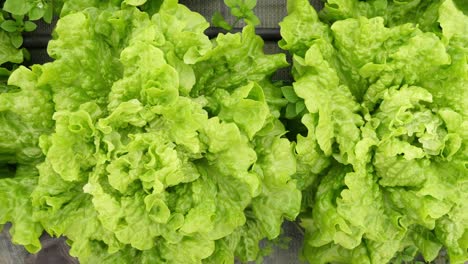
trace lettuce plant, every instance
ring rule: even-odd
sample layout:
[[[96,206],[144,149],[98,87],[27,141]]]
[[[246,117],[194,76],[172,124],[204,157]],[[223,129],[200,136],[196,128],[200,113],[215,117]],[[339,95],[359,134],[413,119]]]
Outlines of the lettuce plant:
[[[298,120],[304,129],[298,132],[295,149],[298,166],[296,177],[300,188],[304,190],[302,223],[306,231],[303,254],[311,263],[399,263],[412,260],[418,252],[428,261],[432,261],[443,247],[448,253],[451,263],[462,263],[468,259],[468,216],[467,129],[467,38],[468,18],[452,0],[426,2],[414,1],[405,2],[337,0],[328,2],[319,16],[306,0],[288,1],[289,14],[281,24],[282,40],[279,45],[293,54],[294,66],[293,70],[294,82],[292,88],[283,88],[289,101],[289,117]]]
[[[278,117],[282,100],[280,89],[268,80],[277,69],[287,65],[284,55],[264,55],[263,42],[251,26],[245,27],[242,33],[221,35],[211,41],[203,32],[209,25],[202,16],[173,1],[167,0],[159,5],[152,16],[130,5],[92,4],[80,11],[70,3],[66,4],[47,51],[55,61],[29,69],[21,67],[11,75],[9,83],[15,90],[0,94],[2,123],[0,129],[9,135],[0,139],[3,171],[8,171],[8,164],[17,164],[16,173],[10,170],[8,179],[0,179],[0,222],[13,221],[13,241],[24,245],[33,253],[40,249],[38,238],[43,230],[54,236],[66,236],[71,247],[70,253],[84,263],[230,263],[237,259],[244,261],[259,259],[264,252],[259,245],[260,240],[276,238],[280,234],[283,218],[294,220],[299,211],[301,194],[292,178],[296,165],[291,143],[283,136],[286,132]]]

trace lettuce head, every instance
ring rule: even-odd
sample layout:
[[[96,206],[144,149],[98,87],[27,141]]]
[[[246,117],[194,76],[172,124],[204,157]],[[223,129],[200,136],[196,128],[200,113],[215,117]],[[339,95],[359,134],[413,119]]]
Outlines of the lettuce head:
[[[20,68],[10,76],[10,84],[17,90],[1,94],[0,118],[7,120],[0,127],[9,136],[0,138],[0,160],[14,164],[33,158],[37,168],[19,167],[5,179],[0,180],[1,222],[13,221],[14,241],[28,246],[29,251],[36,252],[40,247],[38,238],[43,229],[53,236],[66,236],[71,247],[70,253],[84,263],[233,263],[235,258],[244,261],[259,259],[264,252],[258,243],[265,238],[272,240],[280,234],[283,220],[295,218],[299,211],[301,194],[291,177],[297,168],[291,142],[282,136],[287,132],[279,120],[279,111],[271,102],[281,101],[279,88],[268,80],[277,69],[288,66],[284,55],[264,55],[263,42],[251,26],[246,26],[241,33],[220,35],[212,41],[203,32],[209,25],[202,16],[173,1],[164,1],[150,14],[130,5],[91,5],[81,9],[69,3],[54,32],[54,39],[49,43],[48,52],[54,61],[31,69]],[[7,159],[3,153],[15,153],[16,157]]]
[[[464,263],[468,258],[468,172],[467,168],[468,154],[467,39],[468,18],[454,1],[364,1],[344,0],[328,1],[324,10],[318,15],[306,0],[288,1],[289,14],[281,23],[282,40],[279,46],[292,53],[294,62],[292,87],[284,87],[285,95],[290,98],[286,113],[303,127],[297,131],[296,153],[298,166],[295,177],[304,193],[301,221],[306,231],[303,254],[311,263],[381,263],[410,261],[419,253],[428,261],[432,261],[443,247],[447,251],[451,263]]]

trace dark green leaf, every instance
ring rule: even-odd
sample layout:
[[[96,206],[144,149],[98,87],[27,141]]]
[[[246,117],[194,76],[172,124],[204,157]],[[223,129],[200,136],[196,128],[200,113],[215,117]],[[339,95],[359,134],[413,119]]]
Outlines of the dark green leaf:
[[[236,7],[232,8],[231,9],[231,14],[234,16],[238,18],[243,18],[245,17],[244,14],[240,8]]]
[[[12,20],[6,20],[5,22],[4,20],[0,26],[2,29],[8,32],[16,32],[18,30],[18,26],[16,22]]]
[[[21,50],[23,54],[24,59],[26,60],[30,60],[31,58],[30,52],[25,48],[21,49]]]
[[[48,7],[45,11],[43,18],[44,21],[50,24],[52,22],[53,14],[53,9],[51,6],[49,9]]]
[[[304,101],[300,101],[296,103],[296,113],[298,114],[302,112],[306,107]]]
[[[151,0],[153,1],[148,1],[143,5],[138,8],[145,12],[151,15],[152,15],[158,12],[160,8],[162,3],[165,0]]]
[[[28,13],[32,6],[32,5],[31,1],[23,0],[24,1],[12,0],[6,0],[4,6],[3,5],[3,10],[10,13],[14,15],[24,15]]]
[[[43,17],[47,10],[48,11],[52,11],[52,9],[50,8],[43,8],[45,7],[40,8],[36,6],[30,10],[28,15],[30,20],[37,20]]]
[[[34,22],[28,21],[27,20],[24,24],[24,30],[27,32],[34,31],[37,27],[37,26]]]
[[[10,40],[12,45],[16,48],[22,47],[21,46],[23,42],[23,39],[21,34],[18,33],[16,34],[11,35]]]
[[[19,15],[13,14],[12,16],[15,21],[16,19],[16,23],[22,25],[22,23],[23,25],[24,15]]]
[[[251,24],[255,26],[256,25],[260,24],[260,22],[259,18],[255,15],[254,15],[252,11],[252,15],[249,16],[245,18],[246,22]]]
[[[289,119],[291,119],[297,116],[296,109],[296,108],[295,104],[288,104],[286,108],[286,110],[285,117]]]
[[[468,5],[467,5],[465,0],[453,0],[454,3],[456,7],[460,10],[466,15],[468,15]]]
[[[7,69],[2,67],[0,67],[0,76],[9,76],[11,72]]]
[[[213,16],[211,21],[212,23],[215,27],[219,27],[229,31],[232,30],[232,26],[227,22],[220,12],[216,11]]]
[[[298,101],[299,99],[299,98],[294,91],[293,87],[291,86],[284,86],[286,87],[281,87],[282,92],[285,98],[290,102],[294,103]]]

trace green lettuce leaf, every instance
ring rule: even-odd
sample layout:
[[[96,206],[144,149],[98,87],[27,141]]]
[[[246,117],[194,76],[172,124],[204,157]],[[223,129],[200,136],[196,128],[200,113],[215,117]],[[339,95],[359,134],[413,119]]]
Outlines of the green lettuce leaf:
[[[21,67],[12,73],[8,81],[9,91],[0,94],[0,118],[1,122],[0,129],[2,136],[0,139],[0,163],[19,163],[23,164],[32,163],[40,161],[42,157],[42,153],[38,145],[39,137],[42,133],[48,133],[54,124],[51,118],[53,111],[53,105],[50,91],[45,87],[38,87],[38,77],[41,73],[41,67],[35,67],[31,70]]]
[[[43,230],[41,225],[33,218],[33,214],[34,209],[31,201],[30,196],[37,182],[37,170],[28,166],[17,166],[15,176],[11,178],[4,178],[0,177],[0,224],[2,225],[8,222],[14,223],[10,231],[13,243],[24,245],[29,252],[36,253],[41,249],[41,244],[39,240]]]
[[[259,82],[265,78],[270,76],[279,68],[288,66],[284,54],[265,55],[263,51],[263,42],[259,36],[255,35],[255,31],[253,26],[247,26],[243,28],[242,34],[221,34],[216,38],[213,48],[195,64],[194,69],[197,78],[197,82],[191,92],[192,95],[199,95],[212,93],[214,89],[222,89],[231,90],[236,87],[244,85],[251,81]]]

